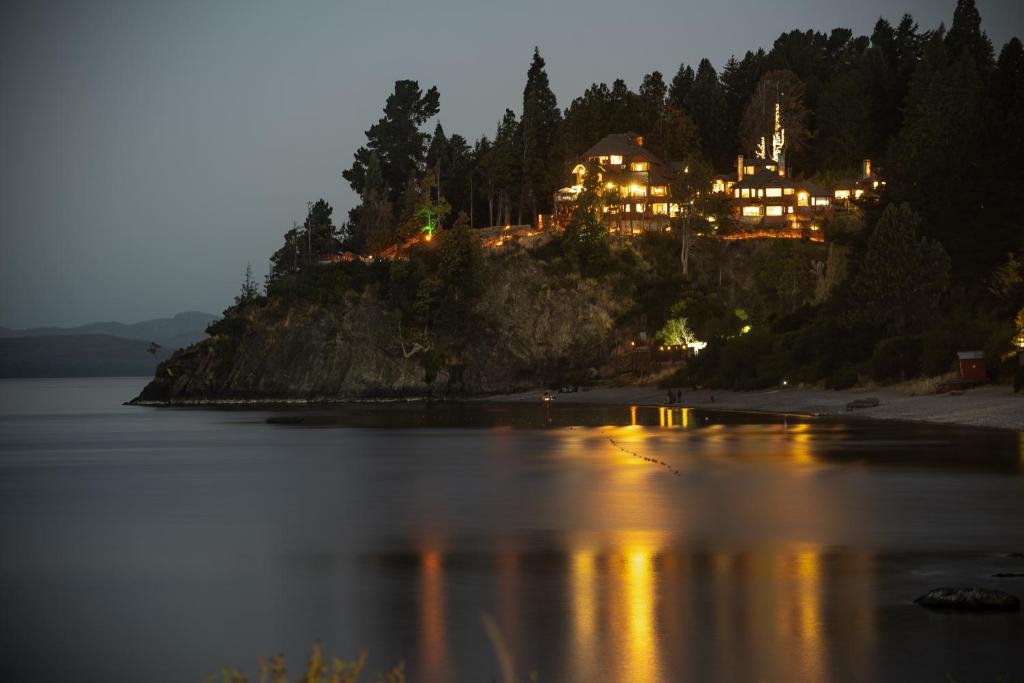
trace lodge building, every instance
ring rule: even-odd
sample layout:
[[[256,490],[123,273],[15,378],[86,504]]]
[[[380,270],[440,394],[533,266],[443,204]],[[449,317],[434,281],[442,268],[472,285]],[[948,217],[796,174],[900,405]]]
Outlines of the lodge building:
[[[555,196],[554,224],[563,228],[571,220],[572,208],[583,187],[588,166],[599,174],[598,180],[603,190],[605,222],[613,233],[634,234],[649,230],[664,230],[669,228],[669,221],[678,214],[678,205],[670,201],[671,185],[677,173],[684,169],[681,162],[667,163],[645,147],[643,137],[633,132],[607,135],[585,152],[573,170],[574,184],[559,190]]]
[[[734,224],[740,229],[729,238],[804,237],[819,240],[822,218],[835,211],[853,208],[856,201],[879,190],[885,182],[874,173],[870,160],[864,160],[860,177],[842,180],[826,188],[807,181],[792,179],[784,158],[785,131],[780,127],[778,110],[770,155],[762,138],[758,153],[750,156],[738,155],[734,172],[714,177],[710,191],[726,195],[729,199]],[[556,227],[565,227],[571,220],[573,207],[583,188],[588,168],[597,173],[602,190],[604,220],[612,233],[629,235],[651,230],[669,230],[671,220],[679,214],[679,205],[671,201],[671,185],[678,173],[686,170],[683,162],[666,162],[646,148],[642,136],[629,132],[607,135],[584,153],[572,171],[575,182],[555,194],[553,222]]]

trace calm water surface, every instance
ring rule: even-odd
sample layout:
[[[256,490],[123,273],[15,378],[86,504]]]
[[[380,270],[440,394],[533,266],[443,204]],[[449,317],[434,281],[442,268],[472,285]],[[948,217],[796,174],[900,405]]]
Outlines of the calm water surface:
[[[994,680],[998,673],[1024,678],[1024,616],[936,614],[911,605],[912,598],[933,587],[952,584],[995,586],[1024,596],[1024,579],[992,579],[993,572],[1024,571],[1024,536],[1024,435],[1009,432],[621,407],[501,404],[361,406],[284,412],[123,408],[145,379],[0,381],[0,666],[3,680],[191,682],[231,665],[255,673],[257,656],[284,652],[296,671],[316,639],[346,658],[366,647],[373,672],[403,659],[415,682],[497,680],[498,669],[480,617],[492,615],[523,674],[535,669],[541,681],[895,681]],[[303,425],[267,425],[268,415],[303,414]]]

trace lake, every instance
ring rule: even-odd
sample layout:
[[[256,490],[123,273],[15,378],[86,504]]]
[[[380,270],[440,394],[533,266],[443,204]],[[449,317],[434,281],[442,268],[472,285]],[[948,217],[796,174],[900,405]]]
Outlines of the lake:
[[[994,681],[997,674],[1024,677],[1024,615],[934,613],[911,604],[916,596],[943,585],[982,585],[1024,596],[1024,579],[991,578],[995,572],[1024,572],[1024,504],[1024,433],[961,428],[621,406],[492,403],[363,405],[264,410],[160,409],[122,406],[146,379],[0,380],[0,647],[6,680],[197,682],[227,666],[239,666],[257,680],[257,657],[283,652],[296,675],[315,641],[343,659],[368,650],[367,681],[401,659],[414,682],[499,680],[499,667],[481,617],[493,619],[522,679],[535,670],[539,681],[945,681]],[[270,416],[302,416],[303,424],[267,424]]]

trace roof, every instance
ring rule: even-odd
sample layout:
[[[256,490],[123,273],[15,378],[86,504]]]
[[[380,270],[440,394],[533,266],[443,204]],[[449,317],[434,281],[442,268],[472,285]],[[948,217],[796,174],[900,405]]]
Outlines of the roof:
[[[743,179],[737,182],[733,186],[734,189],[745,189],[743,188],[758,189],[772,187],[797,187],[798,185],[788,178],[771,171],[762,168],[752,175],[745,175]]]
[[[666,165],[662,159],[635,141],[639,134],[632,132],[608,134],[596,143],[581,156],[585,157],[618,155],[625,156],[641,156],[651,163],[662,165]]]

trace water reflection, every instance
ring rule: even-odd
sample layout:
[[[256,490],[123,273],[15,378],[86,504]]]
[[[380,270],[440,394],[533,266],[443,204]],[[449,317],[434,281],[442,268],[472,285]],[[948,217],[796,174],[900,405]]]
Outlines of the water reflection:
[[[831,550],[809,542],[755,551],[722,548],[714,551],[680,550],[661,532],[641,531],[616,533],[594,546],[591,540],[569,551],[565,567],[557,557],[500,553],[494,560],[498,570],[495,600],[500,628],[523,673],[522,662],[542,658],[550,669],[540,671],[541,680],[785,680],[789,681],[870,680],[875,676],[876,623],[873,609],[875,570],[871,553]],[[444,631],[447,616],[443,585],[445,564],[458,567],[432,551],[424,551],[418,566],[422,587],[418,629],[422,661],[415,669],[417,681],[454,681]],[[544,605],[531,604],[551,577],[564,568],[567,572],[565,614],[558,599]],[[565,625],[564,629],[550,629],[539,642],[533,625],[522,622],[519,606],[530,606],[533,617]]]

